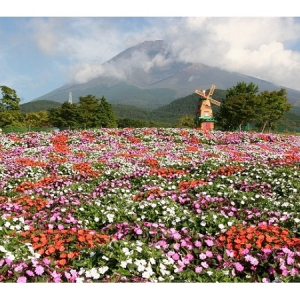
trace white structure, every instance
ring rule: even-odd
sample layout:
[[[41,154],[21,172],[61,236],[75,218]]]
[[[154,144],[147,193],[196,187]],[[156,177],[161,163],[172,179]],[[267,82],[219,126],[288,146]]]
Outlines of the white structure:
[[[72,104],[72,92],[69,92],[69,98],[68,102]]]

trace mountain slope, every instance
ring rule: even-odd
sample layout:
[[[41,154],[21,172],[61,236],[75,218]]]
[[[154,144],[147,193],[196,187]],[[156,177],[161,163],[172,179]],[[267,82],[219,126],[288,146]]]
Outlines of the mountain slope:
[[[163,41],[147,41],[136,46],[127,49],[111,59],[101,66],[99,76],[84,83],[70,84],[65,85],[45,95],[38,97],[36,100],[46,99],[61,102],[67,101],[69,97],[69,92],[72,92],[73,98],[73,102],[78,102],[78,97],[90,94],[100,97],[104,96],[109,103],[116,104],[125,104],[147,109],[154,109],[166,105],[179,98],[192,94],[197,89],[209,89],[213,83],[217,88],[225,90],[235,85],[239,82],[243,81],[247,83],[252,82],[258,86],[260,92],[267,90],[272,91],[280,89],[282,87],[260,79],[234,72],[229,72],[222,69],[201,64],[184,63],[177,60],[168,49],[167,44]],[[286,88],[289,101],[300,111],[300,91]]]

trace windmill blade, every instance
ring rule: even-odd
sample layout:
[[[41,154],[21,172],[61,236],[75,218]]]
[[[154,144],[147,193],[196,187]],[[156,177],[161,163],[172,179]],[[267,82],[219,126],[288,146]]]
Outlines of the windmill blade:
[[[215,89],[215,85],[212,85],[208,95],[209,98],[213,93]]]
[[[221,105],[221,102],[218,101],[213,99],[209,99],[210,101],[211,102],[216,105],[219,106]]]
[[[207,96],[202,92],[204,91],[197,90],[194,92],[202,97],[207,98]]]

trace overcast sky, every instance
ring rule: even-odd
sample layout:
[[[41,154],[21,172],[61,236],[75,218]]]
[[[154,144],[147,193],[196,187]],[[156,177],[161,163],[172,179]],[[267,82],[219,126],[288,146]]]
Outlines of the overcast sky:
[[[290,10],[278,8],[272,10],[267,6],[262,6],[261,1],[250,1],[251,11],[234,10],[234,5],[230,1],[217,5],[217,1],[209,1],[209,4],[201,4],[197,7],[190,5],[188,11],[176,6],[171,11],[167,6],[159,10],[155,9],[162,1],[151,1],[151,10],[147,4],[134,7],[135,3],[146,3],[142,1],[123,1],[122,5],[117,6],[114,0],[106,9],[93,6],[96,1],[83,1],[89,9],[85,10],[80,7],[54,9],[59,6],[59,1],[49,2],[47,7],[33,9],[34,5],[31,0],[18,6],[12,0],[4,13],[0,12],[0,85],[6,85],[16,90],[23,103],[30,101],[70,82],[84,82],[102,73],[102,64],[127,48],[148,40],[166,40],[176,59],[187,62],[201,63],[252,76],[283,86],[300,90],[300,20],[293,8],[289,7],[289,0],[284,2]],[[155,63],[165,64],[157,58]],[[188,5],[195,1],[183,1]]]

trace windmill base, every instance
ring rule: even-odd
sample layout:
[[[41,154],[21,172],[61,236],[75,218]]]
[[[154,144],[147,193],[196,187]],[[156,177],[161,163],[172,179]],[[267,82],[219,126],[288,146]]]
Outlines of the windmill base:
[[[195,119],[196,127],[201,129],[204,130],[213,130],[215,126],[214,125],[214,120],[212,119],[207,120],[206,118],[206,120],[204,119],[205,120],[198,118]]]

